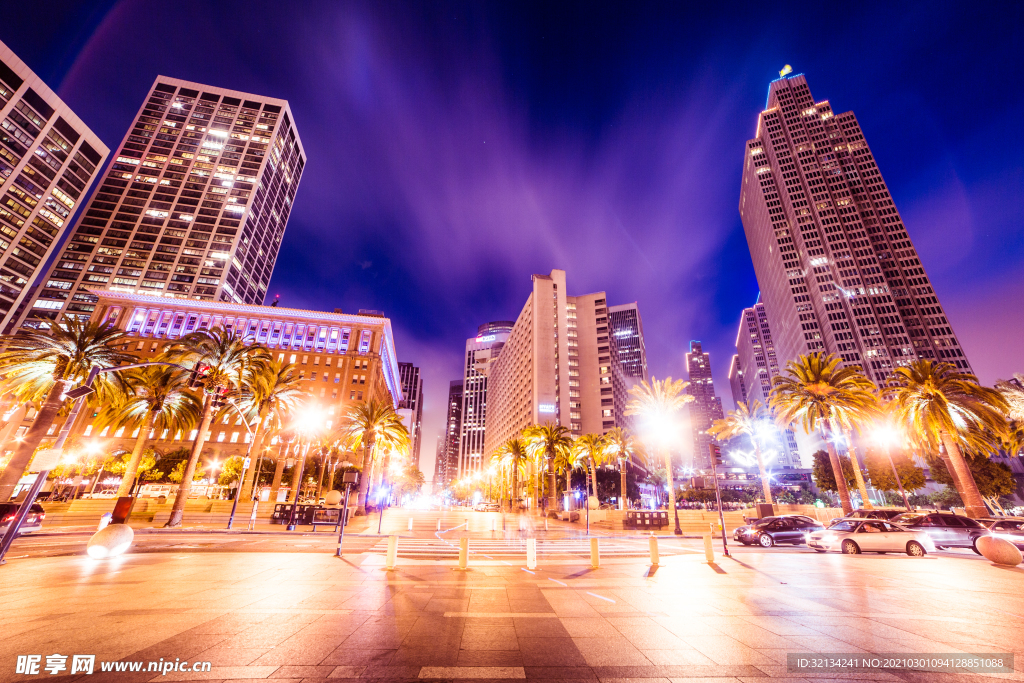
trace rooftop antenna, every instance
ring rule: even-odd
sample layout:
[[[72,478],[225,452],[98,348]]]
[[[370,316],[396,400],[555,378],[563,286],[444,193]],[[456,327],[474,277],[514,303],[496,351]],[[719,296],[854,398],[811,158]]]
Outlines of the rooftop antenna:
[[[792,73],[793,69],[791,65],[786,64],[780,72],[780,78]]]
[[[280,297],[279,293],[278,295],[275,295],[275,297],[274,301],[270,304],[272,308],[273,307],[277,307],[279,303]]]

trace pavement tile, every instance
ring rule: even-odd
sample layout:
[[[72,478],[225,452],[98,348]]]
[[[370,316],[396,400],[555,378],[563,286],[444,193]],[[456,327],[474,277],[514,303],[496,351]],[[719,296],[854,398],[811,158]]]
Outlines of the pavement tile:
[[[396,649],[352,649],[344,646],[337,648],[319,663],[325,665],[330,664],[342,666],[357,666],[364,667],[370,665],[388,665]]]
[[[286,678],[292,679],[311,678],[327,678],[337,667],[331,666],[283,665],[276,670],[269,678],[273,679]]]

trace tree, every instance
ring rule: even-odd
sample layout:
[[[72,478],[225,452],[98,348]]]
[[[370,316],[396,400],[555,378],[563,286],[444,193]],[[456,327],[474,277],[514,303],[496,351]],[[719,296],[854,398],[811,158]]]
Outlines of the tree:
[[[217,483],[221,485],[227,486],[238,481],[240,476],[244,461],[243,456],[232,456],[225,461],[218,476]]]
[[[124,332],[109,324],[83,321],[75,317],[65,315],[59,324],[53,325],[46,331],[23,331],[13,337],[8,337],[8,347],[0,356],[0,372],[4,377],[4,384],[20,401],[41,400],[42,404],[31,426],[20,442],[0,477],[0,502],[6,502],[29,466],[32,457],[48,432],[64,402],[64,393],[75,384],[84,381],[94,366],[111,367],[135,361],[135,357],[122,351],[115,344],[124,337]],[[117,372],[99,374],[93,386],[100,401],[108,398],[121,382]]]
[[[833,480],[837,481],[838,493],[844,514],[851,514],[853,510],[847,483],[841,475],[842,469],[834,441],[835,430],[873,413],[877,402],[873,393],[874,385],[861,372],[859,366],[840,368],[841,358],[830,354],[817,352],[802,356],[796,361],[789,361],[782,375],[774,377],[770,397],[770,405],[780,425],[787,428],[799,423],[808,435],[820,429],[833,469]],[[868,500],[865,489],[861,494],[866,504]],[[853,472],[856,479],[858,468]]]
[[[607,456],[605,439],[599,434],[584,434],[574,441],[573,448],[587,468],[589,474],[590,486],[588,490],[588,505],[593,509],[599,502],[597,494],[597,484],[596,479],[597,467],[603,465]],[[589,495],[594,497],[593,504],[589,499]]]
[[[202,409],[202,404],[186,386],[187,373],[179,368],[168,366],[150,366],[127,371],[122,376],[125,391],[115,393],[112,401],[104,406],[99,413],[95,427],[121,427],[138,429],[138,434],[116,496],[128,496],[137,477],[138,468],[146,443],[155,428],[158,432],[165,430],[172,434],[190,431],[198,422]]]
[[[636,415],[640,417],[654,446],[654,450],[663,456],[668,479],[669,506],[675,515],[675,534],[682,535],[676,510],[674,479],[669,444],[675,433],[676,415],[686,404],[695,400],[694,396],[682,393],[690,383],[683,380],[672,380],[671,376],[660,382],[653,376],[650,384],[644,381],[628,390],[631,397],[624,411],[626,416]]]
[[[743,403],[738,403],[736,409],[729,412],[724,419],[716,420],[707,432],[720,440],[727,440],[742,436],[748,437],[753,445],[765,500],[769,505],[773,502],[769,480],[762,455],[761,444],[767,432],[772,431],[766,410],[760,401],[754,399],[749,407]]]
[[[352,449],[361,448],[363,452],[356,515],[366,515],[366,498],[369,490],[373,464],[379,446],[397,445],[408,441],[409,435],[389,396],[386,400],[376,399],[350,404],[342,415],[340,431],[347,436]]]
[[[813,454],[812,475],[818,488],[824,491],[838,492],[839,488],[836,482],[835,473],[836,469],[832,460],[832,454],[825,451],[819,450]],[[850,487],[855,481],[852,464],[849,457],[845,455],[837,456],[845,476],[845,484]]]
[[[253,368],[267,363],[270,359],[269,352],[261,345],[253,344],[238,332],[218,327],[193,332],[170,344],[165,351],[167,360],[195,368],[202,368],[201,381],[204,395],[204,399],[199,428],[196,434],[182,480],[165,527],[176,527],[180,525],[196,467],[213,417],[213,400],[215,396],[222,396],[233,389],[239,391],[246,386],[246,379]]]
[[[987,498],[996,497],[1013,493],[1015,486],[1012,470],[1006,465],[992,460],[981,455],[966,458],[966,463],[977,486],[980,496]],[[924,456],[930,467],[931,478],[937,483],[955,487],[955,480],[938,456],[929,453]]]
[[[899,490],[899,485],[893,471],[894,465],[904,489],[908,491],[915,491],[924,487],[926,482],[923,469],[916,466],[912,460],[902,453],[890,454],[892,461],[883,453],[876,450],[869,450],[866,455],[865,462],[870,479],[875,489],[886,492]]]
[[[949,460],[954,481],[969,516],[980,517],[988,514],[973,476],[961,449],[962,444],[983,452],[991,448],[989,435],[1003,433],[1006,428],[1005,413],[1010,409],[1006,399],[996,390],[980,386],[975,376],[960,371],[950,363],[921,360],[913,361],[910,366],[897,368],[891,377],[888,391],[896,408],[899,421],[907,425],[920,444],[933,447],[941,444]]]
[[[607,454],[617,459],[620,476],[620,485],[618,494],[620,510],[626,510],[628,497],[627,471],[630,461],[646,466],[647,462],[646,454],[641,446],[632,435],[621,427],[615,427],[605,434]]]
[[[508,470],[510,474],[510,497],[511,501],[510,506],[514,510],[519,497],[519,475],[525,475],[527,462],[529,457],[526,443],[521,437],[508,440],[500,446],[496,454],[502,467]]]
[[[186,470],[191,469],[192,473],[191,482],[202,480],[206,475],[204,467],[196,467],[193,465],[189,468],[190,460],[184,459],[178,461],[173,470],[167,475],[167,479],[174,483],[180,484],[179,491],[184,487],[183,481],[186,475]]]
[[[536,425],[528,428],[523,432],[528,448],[532,448],[538,457],[538,473],[539,469],[539,459],[543,458],[547,463],[550,479],[550,494],[548,508],[555,511],[558,507],[555,496],[556,492],[555,471],[554,461],[557,456],[572,449],[573,441],[571,434],[568,428],[548,422],[543,425]],[[537,495],[540,496],[539,481]]]

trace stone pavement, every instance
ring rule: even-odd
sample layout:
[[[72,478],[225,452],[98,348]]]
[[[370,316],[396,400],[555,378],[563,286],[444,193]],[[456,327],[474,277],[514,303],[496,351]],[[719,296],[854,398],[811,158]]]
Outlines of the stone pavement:
[[[594,571],[584,558],[562,558],[529,573],[522,565],[476,560],[468,572],[454,571],[451,561],[401,560],[397,571],[385,572],[379,555],[359,554],[340,560],[326,554],[169,552],[128,555],[106,562],[79,556],[15,560],[1,568],[0,681],[27,680],[137,681],[289,679],[295,681],[398,680],[516,680],[686,683],[697,679],[732,683],[775,680],[897,680],[920,681],[1024,680],[1024,569],[999,569],[977,559],[752,552],[708,566],[698,554],[667,557],[657,569],[638,559],[609,559]],[[899,653],[1016,652],[1016,671],[1010,675],[977,675],[895,672],[810,676],[787,673],[786,654],[791,653]],[[15,675],[16,655],[96,654],[94,675]],[[145,669],[161,659],[211,663],[210,671],[154,673]],[[100,661],[142,662],[142,672],[100,673]]]

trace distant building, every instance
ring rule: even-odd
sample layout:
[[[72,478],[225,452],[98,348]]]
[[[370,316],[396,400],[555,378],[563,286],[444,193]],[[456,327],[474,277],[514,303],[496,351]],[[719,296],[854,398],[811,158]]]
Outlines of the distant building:
[[[410,452],[410,461],[413,466],[418,469],[420,464],[420,453],[422,438],[423,386],[419,368],[409,363],[399,362],[399,373],[402,385],[404,399],[402,407],[410,411],[411,421],[411,434],[412,444]],[[360,315],[368,315],[368,317],[382,317],[384,316],[369,315],[361,311]]]
[[[462,429],[463,383],[460,379],[450,382],[447,404],[447,412],[445,433],[443,439],[443,446],[438,455],[438,461],[435,466],[435,483],[434,490],[437,492],[450,487],[452,482],[458,478],[458,469],[460,446],[459,446]]]
[[[514,321],[498,321],[480,325],[476,336],[466,340],[464,365],[462,423],[459,447],[458,478],[487,469],[484,452],[489,370],[498,356],[514,325]]]
[[[30,287],[62,239],[71,216],[84,200],[110,151],[102,142],[46,84],[4,44],[0,43],[0,194],[3,198],[0,208],[0,330],[8,331],[32,302]],[[62,298],[69,298],[69,288],[61,285]]]
[[[611,331],[611,336],[617,348],[619,362],[626,377],[635,380],[637,384],[642,380],[648,380],[648,370],[642,322],[636,302],[628,304],[608,307],[609,326]]]
[[[685,355],[690,384],[686,391],[696,399],[688,405],[693,442],[693,465],[695,469],[710,469],[710,445],[718,442],[707,431],[713,422],[724,417],[721,399],[715,394],[709,354],[703,351],[700,341],[690,341],[690,351]]]

